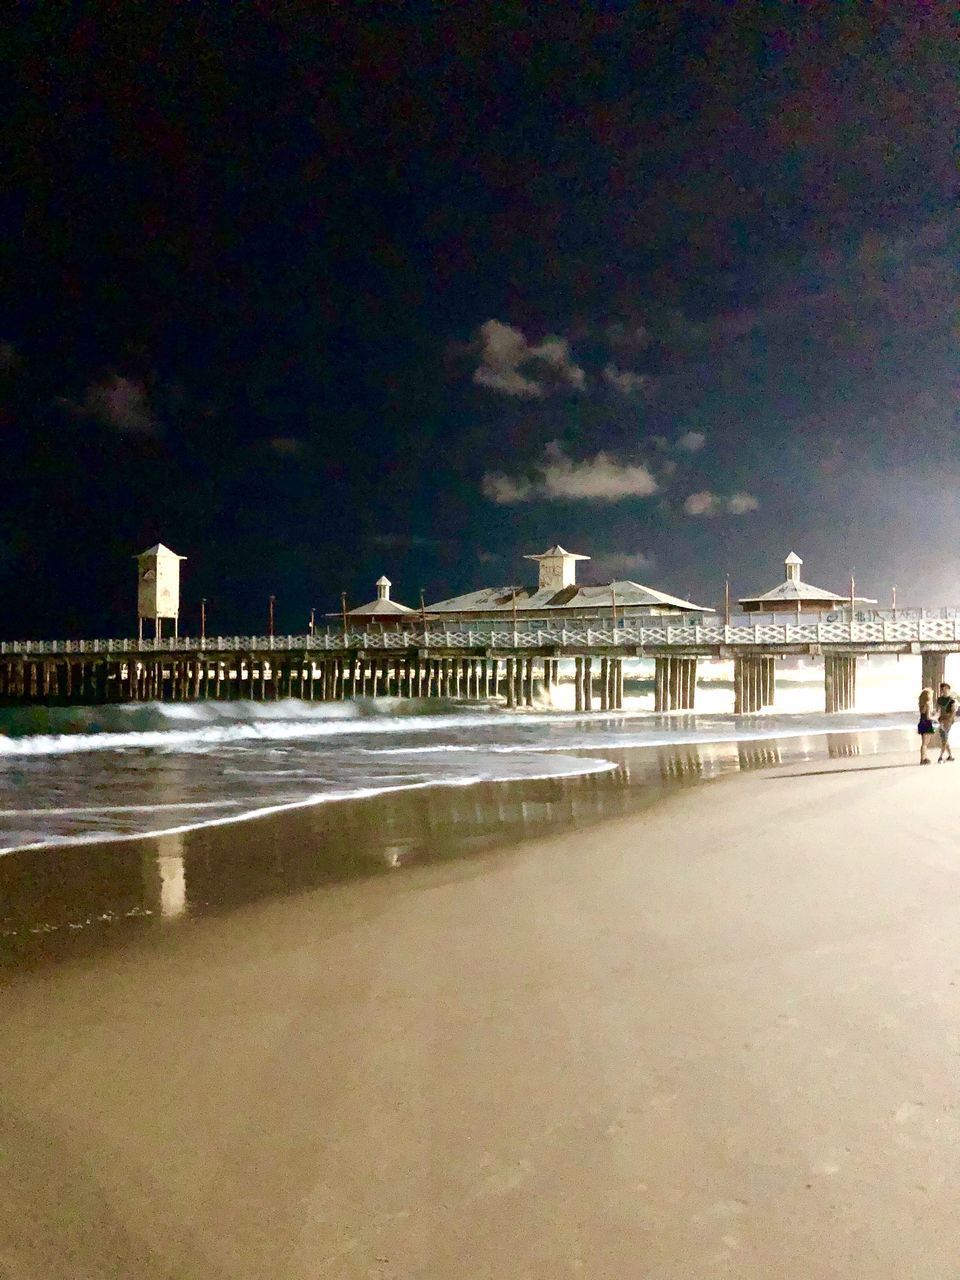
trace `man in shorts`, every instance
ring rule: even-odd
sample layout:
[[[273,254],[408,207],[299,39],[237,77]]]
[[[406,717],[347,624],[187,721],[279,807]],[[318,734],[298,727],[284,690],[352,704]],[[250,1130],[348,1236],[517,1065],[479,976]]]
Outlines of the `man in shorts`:
[[[942,683],[939,688],[939,696],[937,700],[938,716],[938,728],[940,743],[940,754],[938,758],[938,763],[946,761],[951,762],[955,759],[949,744],[950,732],[957,714],[958,706],[957,699],[952,693],[950,685],[946,683]]]

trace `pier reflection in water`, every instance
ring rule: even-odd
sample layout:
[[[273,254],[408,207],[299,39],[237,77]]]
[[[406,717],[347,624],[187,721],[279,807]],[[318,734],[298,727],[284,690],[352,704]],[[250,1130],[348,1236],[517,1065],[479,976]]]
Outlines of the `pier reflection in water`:
[[[839,737],[815,735],[766,741],[715,743],[597,752],[616,766],[611,771],[578,776],[405,791],[296,809],[274,817],[128,841],[20,851],[0,858],[0,961],[7,966],[29,965],[124,942],[146,930],[176,925],[205,912],[227,910],[277,895],[307,891],[358,877],[396,875],[408,867],[468,858],[528,839],[575,830],[607,819],[634,815],[679,789],[724,775],[828,756],[834,758],[903,750],[899,735],[866,732]],[[157,799],[164,797],[163,761],[157,761]]]

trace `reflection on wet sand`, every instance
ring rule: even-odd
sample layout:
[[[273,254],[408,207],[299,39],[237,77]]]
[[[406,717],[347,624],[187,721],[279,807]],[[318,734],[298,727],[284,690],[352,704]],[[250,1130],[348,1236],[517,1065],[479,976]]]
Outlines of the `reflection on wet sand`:
[[[760,769],[813,757],[868,754],[898,749],[890,735],[865,734],[839,739],[812,736],[778,741],[713,743],[601,752],[616,767],[609,772],[569,777],[407,791],[297,809],[270,818],[130,841],[16,852],[0,860],[0,964],[29,965],[120,943],[146,929],[172,925],[205,912],[225,910],[272,896],[301,892],[356,877],[395,874],[410,866],[460,859],[538,837],[636,813],[687,786],[728,773]]]

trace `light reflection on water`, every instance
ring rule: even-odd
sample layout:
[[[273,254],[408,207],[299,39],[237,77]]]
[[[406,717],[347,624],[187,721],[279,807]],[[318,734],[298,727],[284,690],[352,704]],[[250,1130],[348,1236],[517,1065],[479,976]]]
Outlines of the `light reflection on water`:
[[[677,790],[711,778],[805,760],[901,752],[908,737],[885,731],[743,742],[712,742],[622,750],[602,749],[609,772],[399,792],[298,809],[264,821],[199,829],[132,841],[15,852],[0,859],[0,958],[11,964],[30,964],[120,942],[146,930],[279,895],[307,891],[355,878],[402,874],[408,867],[467,858],[533,837],[545,836],[640,812]]]

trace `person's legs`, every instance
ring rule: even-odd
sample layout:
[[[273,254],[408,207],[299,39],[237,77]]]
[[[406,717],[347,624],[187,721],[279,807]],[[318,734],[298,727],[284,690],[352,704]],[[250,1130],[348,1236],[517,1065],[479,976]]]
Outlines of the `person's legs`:
[[[950,745],[949,740],[952,724],[940,727],[939,733],[941,746],[941,758],[945,758],[948,761],[953,761],[954,757]]]
[[[921,765],[930,763],[927,754],[928,747],[933,736],[921,732],[920,737],[920,763]]]

